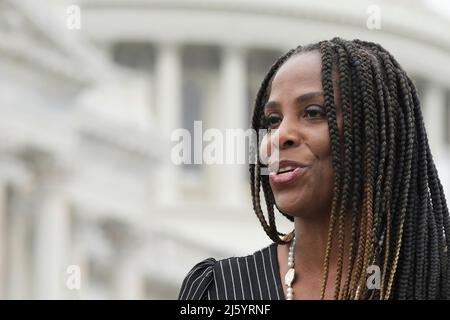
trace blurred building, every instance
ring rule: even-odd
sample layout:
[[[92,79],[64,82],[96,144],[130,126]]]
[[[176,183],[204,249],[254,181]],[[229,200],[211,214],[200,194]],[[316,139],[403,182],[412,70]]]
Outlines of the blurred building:
[[[374,1],[209,0],[88,0],[75,2],[81,7],[81,30],[68,30],[66,22],[71,1],[41,0],[0,0],[0,235],[0,298],[92,298],[109,299],[176,298],[182,279],[190,268],[201,259],[251,253],[269,243],[252,210],[246,165],[196,165],[174,166],[170,160],[171,134],[175,128],[186,128],[195,133],[194,121],[202,119],[202,129],[248,128],[255,94],[266,71],[277,57],[292,47],[336,36],[376,41],[391,51],[414,79],[421,95],[431,147],[447,194],[450,189],[449,155],[450,133],[450,35],[450,22],[420,1],[377,1],[382,29],[368,29],[367,23]],[[80,267],[82,288],[73,291],[66,286],[72,264]],[[278,222],[286,232],[290,227],[281,217]]]

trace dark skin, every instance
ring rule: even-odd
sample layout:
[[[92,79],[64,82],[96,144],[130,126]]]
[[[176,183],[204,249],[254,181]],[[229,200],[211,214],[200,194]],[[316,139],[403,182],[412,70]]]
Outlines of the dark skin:
[[[282,186],[271,183],[276,205],[279,210],[294,217],[295,234],[296,238],[295,259],[296,278],[293,285],[295,299],[319,299],[323,277],[323,267],[331,210],[334,171],[332,165],[331,141],[324,106],[324,99],[321,78],[321,59],[319,51],[310,51],[293,56],[278,70],[272,82],[268,102],[265,107],[264,114],[269,121],[269,132],[260,145],[268,150],[266,154],[270,164],[274,139],[278,139],[279,159],[299,161],[308,165],[308,169],[300,176],[290,183]],[[336,230],[330,257],[329,276],[324,299],[333,299],[334,293],[338,253],[337,230]],[[278,261],[285,294],[287,288],[284,284],[284,276],[288,269],[287,263],[289,245],[278,245]],[[345,226],[344,270],[341,282],[343,287],[347,268],[351,226],[351,215],[347,214]],[[338,126],[342,137],[343,124],[336,70],[333,75],[334,97],[336,106]]]

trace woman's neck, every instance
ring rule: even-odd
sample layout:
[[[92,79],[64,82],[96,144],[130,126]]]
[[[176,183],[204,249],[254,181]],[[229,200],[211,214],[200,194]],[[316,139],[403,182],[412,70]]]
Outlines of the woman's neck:
[[[329,216],[312,219],[308,218],[294,217],[296,243],[295,254],[296,267],[311,274],[322,274],[323,270],[329,230]],[[336,269],[339,254],[338,227],[338,221],[336,221],[333,237],[333,244],[330,253],[330,271]],[[347,214],[344,229],[345,236],[344,245],[344,271],[348,263],[348,257],[351,233],[351,216]]]

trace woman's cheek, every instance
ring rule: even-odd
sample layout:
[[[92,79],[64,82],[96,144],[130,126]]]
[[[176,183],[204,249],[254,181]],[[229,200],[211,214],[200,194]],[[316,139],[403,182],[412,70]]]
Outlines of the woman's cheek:
[[[268,159],[270,155],[270,150],[269,137],[268,139],[269,134],[265,134],[262,140],[261,141],[259,148],[259,155],[260,161],[262,164],[266,164],[268,163]]]

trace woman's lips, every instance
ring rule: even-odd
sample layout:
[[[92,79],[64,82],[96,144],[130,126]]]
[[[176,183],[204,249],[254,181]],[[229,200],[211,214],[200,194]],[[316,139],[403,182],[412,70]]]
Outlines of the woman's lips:
[[[307,170],[307,167],[296,167],[294,170],[284,173],[279,174],[273,173],[269,175],[269,178],[271,182],[275,185],[284,185],[289,183],[293,181]]]

